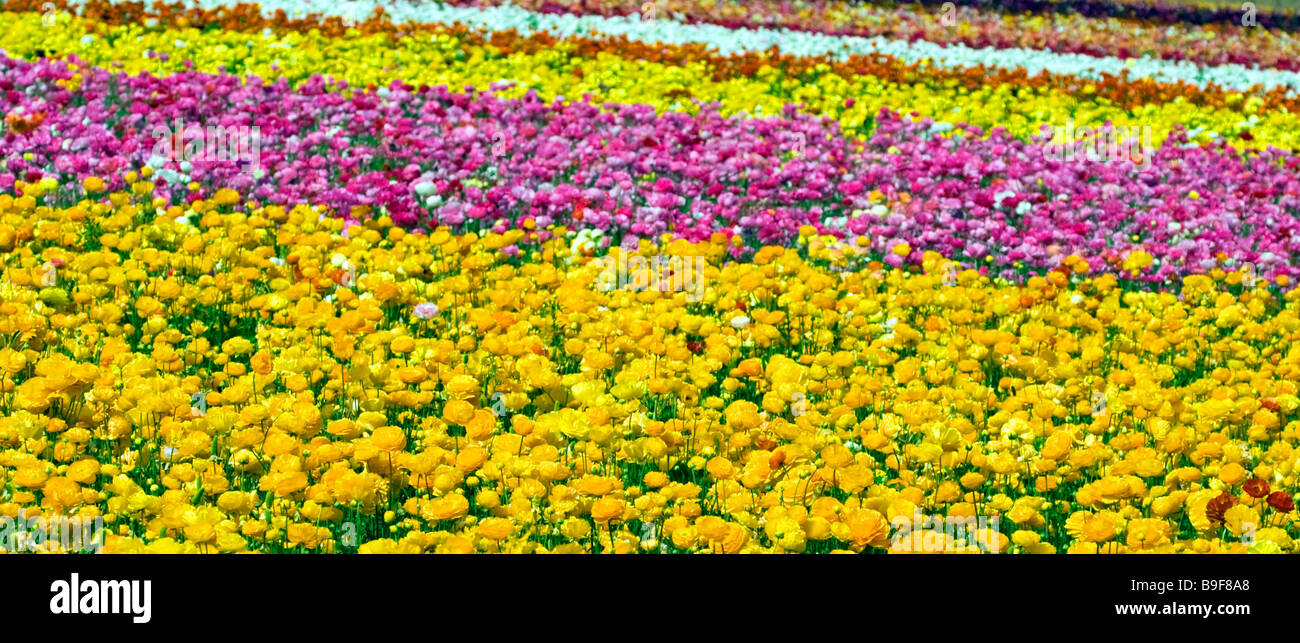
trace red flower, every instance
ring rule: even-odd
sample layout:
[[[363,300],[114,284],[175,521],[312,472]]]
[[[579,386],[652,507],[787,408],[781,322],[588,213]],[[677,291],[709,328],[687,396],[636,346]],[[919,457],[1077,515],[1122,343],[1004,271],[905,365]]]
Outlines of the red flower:
[[[1269,495],[1270,491],[1270,487],[1266,480],[1259,478],[1253,478],[1243,483],[1243,489],[1246,493],[1255,498],[1263,498]]]
[[[1280,410],[1280,406],[1277,401],[1272,398],[1265,398],[1261,400],[1261,406],[1269,411],[1276,412]]]
[[[738,302],[737,303],[737,308],[743,312],[747,312],[747,305],[744,301],[740,301]]]
[[[1238,503],[1238,499],[1228,492],[1224,492],[1210,501],[1207,505],[1206,510],[1207,517],[1214,522],[1223,523],[1226,511]]]
[[[1281,491],[1270,493],[1267,499],[1267,504],[1279,512],[1288,513],[1295,509],[1294,502],[1290,495]]]
[[[688,341],[687,344],[687,348],[694,354],[700,354],[702,347],[701,342],[697,341]]]

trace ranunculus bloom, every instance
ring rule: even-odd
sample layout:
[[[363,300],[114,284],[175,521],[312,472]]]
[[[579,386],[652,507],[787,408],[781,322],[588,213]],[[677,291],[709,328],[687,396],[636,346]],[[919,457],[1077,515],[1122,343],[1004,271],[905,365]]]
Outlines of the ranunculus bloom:
[[[1225,519],[1225,512],[1239,502],[1237,498],[1228,492],[1225,492],[1209,501],[1206,507],[1206,515],[1212,521],[1218,523],[1223,523]]]
[[[382,451],[390,452],[401,451],[406,444],[406,437],[401,428],[388,426],[376,428],[371,437],[372,444]]]
[[[1277,491],[1268,495],[1267,500],[1269,506],[1278,511],[1286,513],[1295,510],[1295,505],[1293,499],[1289,494],[1281,491]]]
[[[606,524],[622,515],[626,504],[620,499],[608,497],[602,497],[593,504],[591,511],[592,518],[598,523],[602,524]]]
[[[866,546],[883,547],[888,543],[889,531],[889,524],[885,517],[877,511],[869,509],[854,509],[844,519],[850,530],[850,540],[855,551],[862,551]]]
[[[439,313],[439,307],[435,304],[428,302],[423,302],[415,306],[412,313],[418,318],[422,320],[427,320],[437,316]]]
[[[1264,498],[1270,494],[1270,487],[1267,481],[1260,478],[1253,478],[1243,483],[1243,489],[1246,493],[1255,498]]]

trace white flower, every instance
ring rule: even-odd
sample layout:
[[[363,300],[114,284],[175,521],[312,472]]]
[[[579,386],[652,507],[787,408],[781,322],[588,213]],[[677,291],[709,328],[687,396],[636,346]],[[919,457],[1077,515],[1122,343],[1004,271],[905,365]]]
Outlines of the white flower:
[[[414,306],[413,313],[417,318],[424,320],[430,319],[439,315],[439,309],[436,304],[429,302],[423,302]]]
[[[156,176],[169,184],[177,184],[180,180],[180,174],[174,170],[166,169],[160,169],[156,171]]]
[[[584,229],[577,232],[574,239],[571,243],[570,251],[575,254],[579,254],[585,251],[593,251],[602,245],[604,235],[603,231],[596,229]]]
[[[748,326],[751,321],[750,318],[742,314],[731,319],[731,325],[737,329],[743,329]]]

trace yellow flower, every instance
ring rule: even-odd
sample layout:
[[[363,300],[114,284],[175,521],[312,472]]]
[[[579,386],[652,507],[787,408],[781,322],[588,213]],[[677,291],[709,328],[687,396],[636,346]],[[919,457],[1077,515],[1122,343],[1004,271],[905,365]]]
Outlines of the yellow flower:
[[[1103,511],[1095,514],[1088,511],[1080,511],[1070,515],[1065,524],[1066,530],[1072,537],[1089,542],[1098,543],[1109,541],[1117,535],[1118,517],[1113,511]]]
[[[463,400],[451,400],[444,406],[443,417],[447,422],[454,424],[463,425],[467,424],[473,419],[475,410],[472,404]]]
[[[421,514],[426,520],[435,521],[453,520],[465,516],[469,508],[469,504],[466,498],[457,494],[449,494],[424,504]]]
[[[237,191],[228,188],[224,188],[217,191],[213,198],[213,202],[219,205],[230,206],[239,203],[240,197]]]
[[[371,436],[371,441],[374,446],[382,451],[389,452],[400,451],[406,446],[406,437],[404,433],[400,428],[387,426],[377,428]]]
[[[509,537],[514,530],[514,526],[510,520],[502,518],[488,518],[482,522],[477,526],[477,530],[480,535],[489,540],[496,541],[501,541]]]
[[[286,534],[289,544],[293,546],[301,546],[311,550],[317,548],[323,540],[330,537],[330,530],[308,523],[295,523],[287,527]]]
[[[1235,486],[1243,482],[1249,474],[1243,466],[1235,462],[1231,462],[1220,468],[1217,477],[1226,484],[1230,486]]]
[[[1158,519],[1140,519],[1131,521],[1127,525],[1127,536],[1126,543],[1129,548],[1136,550],[1151,549],[1168,543],[1172,528],[1166,521]]]
[[[707,463],[706,468],[709,474],[718,479],[728,479],[734,474],[734,467],[730,461],[725,458],[719,456],[713,458]]]

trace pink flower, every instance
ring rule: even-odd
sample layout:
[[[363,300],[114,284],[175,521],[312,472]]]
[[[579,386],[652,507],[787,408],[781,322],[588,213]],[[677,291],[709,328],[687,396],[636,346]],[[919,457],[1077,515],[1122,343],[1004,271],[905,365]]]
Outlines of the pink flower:
[[[436,304],[429,302],[423,302],[414,307],[413,313],[418,319],[427,320],[439,315],[440,311]]]

